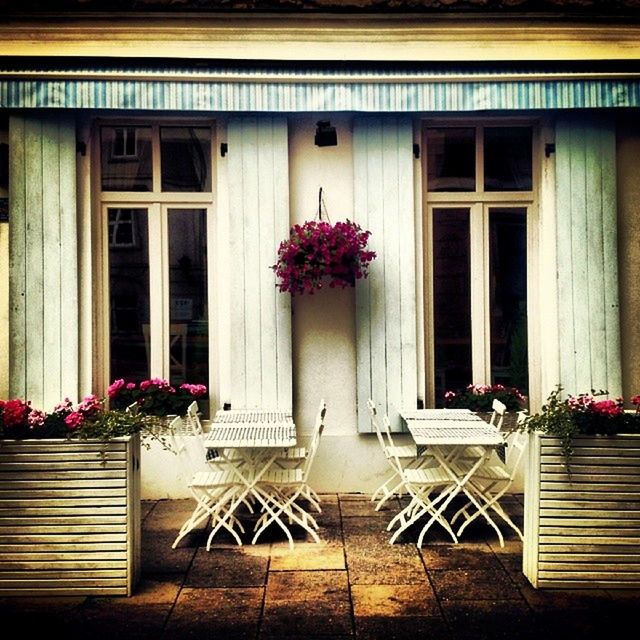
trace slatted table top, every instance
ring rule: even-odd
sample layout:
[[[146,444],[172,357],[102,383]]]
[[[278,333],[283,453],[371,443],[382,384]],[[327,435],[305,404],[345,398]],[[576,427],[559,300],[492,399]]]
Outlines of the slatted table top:
[[[280,423],[285,424],[294,423],[291,412],[271,410],[255,410],[221,410],[216,413],[213,423],[217,425],[224,424],[235,424],[240,423],[247,424]]]
[[[475,421],[462,420],[462,424],[449,419],[416,420],[408,419],[407,425],[417,445],[473,445],[496,446],[504,443],[503,435],[495,428],[481,420]]]
[[[482,418],[468,409],[402,409],[399,414],[406,420],[432,420],[436,419],[440,420],[467,421],[478,421],[485,422]]]
[[[296,427],[290,414],[286,412],[249,410],[245,411],[236,410],[217,412],[205,441],[206,446],[210,448],[287,448],[296,445]]]

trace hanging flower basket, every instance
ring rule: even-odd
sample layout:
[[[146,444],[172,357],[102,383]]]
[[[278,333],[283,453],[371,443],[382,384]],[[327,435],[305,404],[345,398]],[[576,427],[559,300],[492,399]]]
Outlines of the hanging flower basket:
[[[371,231],[363,230],[357,223],[348,221],[333,224],[323,221],[309,221],[291,228],[289,238],[280,244],[277,256],[277,263],[271,267],[279,280],[277,286],[281,292],[288,292],[293,295],[306,293],[313,294],[315,290],[322,288],[324,279],[328,277],[328,286],[332,288],[354,286],[357,279],[367,277],[370,262],[376,257],[376,253],[367,249],[367,244]]]

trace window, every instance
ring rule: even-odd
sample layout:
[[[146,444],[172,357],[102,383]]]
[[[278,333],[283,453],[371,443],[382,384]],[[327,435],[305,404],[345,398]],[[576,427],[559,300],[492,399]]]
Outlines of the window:
[[[205,384],[210,388],[210,292],[211,283],[208,250],[210,243],[212,200],[212,127],[203,125],[105,124],[100,127],[101,205],[107,274],[104,295],[104,336],[105,384],[116,378],[138,381],[150,377],[163,377],[176,386],[184,382]]]
[[[528,364],[529,352],[527,329],[529,262],[528,256],[529,232],[534,203],[533,182],[533,129],[530,125],[500,126],[493,125],[426,127],[424,135],[426,148],[425,271],[425,324],[427,401],[432,406],[443,406],[444,391],[460,389],[471,383],[499,383],[517,387],[527,394],[529,384]]]

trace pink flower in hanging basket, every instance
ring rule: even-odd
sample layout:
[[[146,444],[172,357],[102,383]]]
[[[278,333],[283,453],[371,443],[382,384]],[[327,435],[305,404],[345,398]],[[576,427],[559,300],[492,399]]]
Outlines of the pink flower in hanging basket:
[[[330,288],[354,286],[357,279],[367,277],[370,262],[376,257],[376,253],[366,248],[371,231],[363,230],[358,224],[348,221],[332,223],[321,221],[309,221],[291,228],[289,238],[281,243],[278,250],[277,263],[271,267],[279,280],[277,286],[281,292],[313,294],[314,290],[323,288],[323,278],[328,277]]]

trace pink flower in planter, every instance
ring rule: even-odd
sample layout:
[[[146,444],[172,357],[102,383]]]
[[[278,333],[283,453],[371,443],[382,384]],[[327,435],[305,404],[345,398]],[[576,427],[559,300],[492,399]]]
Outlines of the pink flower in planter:
[[[107,394],[109,398],[113,398],[117,396],[125,385],[124,379],[116,379],[107,389]]]
[[[84,423],[85,418],[83,414],[77,411],[73,411],[68,415],[66,416],[64,421],[70,431],[74,431]]]

